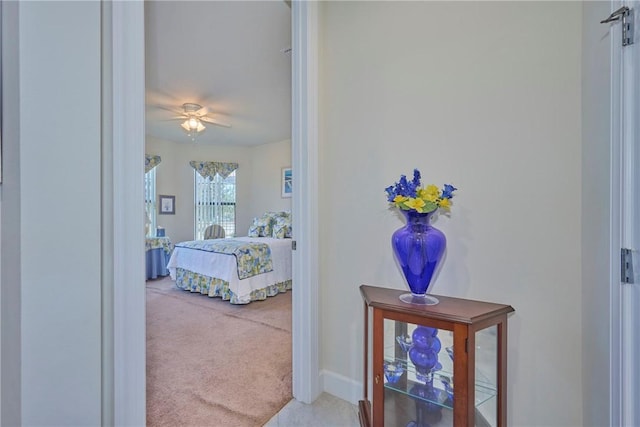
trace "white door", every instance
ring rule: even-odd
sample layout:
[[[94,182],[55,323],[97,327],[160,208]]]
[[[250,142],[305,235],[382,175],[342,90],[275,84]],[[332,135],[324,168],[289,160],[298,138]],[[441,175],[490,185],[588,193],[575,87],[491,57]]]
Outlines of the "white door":
[[[621,397],[620,418],[622,426],[640,426],[640,366],[637,362],[640,358],[640,277],[640,56],[640,33],[636,28],[632,28],[633,34],[626,33],[630,40],[626,46],[618,46],[621,51],[620,77],[621,85],[620,123],[621,129],[621,218],[621,234],[622,252],[628,250],[631,254],[630,258],[622,255],[620,294],[621,358]],[[640,20],[640,0],[625,2],[631,16],[627,17],[626,22],[634,22],[636,27]],[[622,38],[622,28],[616,28]],[[621,21],[620,26],[626,24]]]

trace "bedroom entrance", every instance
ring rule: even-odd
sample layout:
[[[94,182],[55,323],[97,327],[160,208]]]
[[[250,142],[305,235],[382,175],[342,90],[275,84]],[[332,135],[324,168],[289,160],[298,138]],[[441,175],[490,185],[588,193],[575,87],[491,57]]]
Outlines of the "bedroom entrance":
[[[144,195],[142,185],[131,185],[139,181],[144,169],[139,159],[144,155],[144,4],[140,2],[104,2],[103,10],[104,91],[108,94],[103,105],[105,149],[103,196],[106,206],[112,206],[103,225],[103,233],[114,238],[105,240],[103,262],[105,266],[103,305],[103,377],[114,379],[103,383],[103,425],[144,425],[146,421],[145,406],[146,371],[145,350],[145,314],[144,275],[140,267],[144,262],[144,252],[139,237],[143,224],[139,215],[140,201]],[[293,256],[293,282],[305,284],[292,293],[293,395],[297,401],[312,403],[320,393],[318,318],[318,231],[316,222],[318,167],[317,163],[318,141],[317,101],[318,95],[318,5],[311,2],[292,2],[292,90],[293,94],[292,141],[292,169],[298,172],[292,202],[292,213],[296,220],[293,235],[298,244]],[[132,278],[139,282],[142,286],[130,286]]]
[[[290,193],[284,192],[284,169],[291,170],[291,11],[285,2],[145,2],[146,84],[146,132],[145,155],[153,157],[155,182],[146,187],[156,191],[147,201],[150,228],[147,241],[156,238],[157,230],[163,230],[163,239],[175,245],[198,238],[203,225],[198,215],[201,209],[196,185],[201,185],[202,162],[215,162],[214,166],[234,164],[234,172],[221,174],[226,180],[233,178],[233,199],[223,199],[226,209],[232,206],[235,211],[234,228],[225,230],[226,237],[248,236],[257,219],[267,212],[288,212],[292,210]],[[291,291],[244,305],[233,305],[217,297],[211,298],[199,293],[222,287],[245,302],[237,286],[253,279],[206,283],[193,293],[180,290],[165,274],[147,281],[147,418],[149,425],[176,422],[200,424],[209,417],[230,425],[263,423],[262,414],[272,415],[291,398]],[[202,122],[194,129],[188,129],[190,118],[181,113],[180,106],[197,103],[205,113],[194,118]],[[180,266],[171,273],[200,274],[189,281],[218,276]],[[273,406],[261,408],[256,396],[251,397],[251,389],[256,389]],[[229,360],[251,368],[229,375]],[[278,263],[275,246],[271,246],[274,273]],[[184,255],[188,248],[173,248],[173,255]],[[291,260],[291,236],[282,235],[287,241]],[[166,213],[162,208],[166,199],[171,206]],[[260,375],[259,363],[266,364]],[[189,408],[181,414],[178,406]],[[217,242],[204,241],[208,247]],[[175,402],[168,409],[166,401]]]

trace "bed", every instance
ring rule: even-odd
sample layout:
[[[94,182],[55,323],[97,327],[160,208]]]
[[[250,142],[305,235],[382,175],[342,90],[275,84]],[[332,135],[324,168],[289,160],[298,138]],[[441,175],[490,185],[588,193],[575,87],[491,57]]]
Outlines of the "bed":
[[[252,301],[265,299],[291,289],[292,285],[292,242],[290,238],[254,237],[236,237],[231,239],[200,240],[176,243],[167,267],[170,275],[178,288],[214,297],[219,297],[233,304],[247,304]],[[270,265],[262,259],[259,264],[246,250],[242,249],[242,255],[226,253],[220,247],[229,247],[246,248],[246,244],[270,255]],[[244,268],[248,261],[250,268]]]

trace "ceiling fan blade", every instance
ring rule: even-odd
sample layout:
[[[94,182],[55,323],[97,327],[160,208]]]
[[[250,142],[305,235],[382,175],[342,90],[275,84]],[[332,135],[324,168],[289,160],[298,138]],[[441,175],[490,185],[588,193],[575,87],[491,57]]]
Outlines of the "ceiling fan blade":
[[[157,121],[171,121],[182,120],[186,120],[189,118],[185,116],[176,116],[166,119],[160,119]]]
[[[206,123],[229,128],[231,127],[231,124],[209,117],[200,117],[200,120]]]
[[[160,109],[171,112],[174,114],[179,115],[184,115],[183,111],[182,111],[178,109],[167,107],[160,105],[150,105],[150,107],[152,107]]]
[[[205,116],[207,115],[209,111],[207,107],[201,107],[199,110],[195,111],[195,115],[199,117]]]

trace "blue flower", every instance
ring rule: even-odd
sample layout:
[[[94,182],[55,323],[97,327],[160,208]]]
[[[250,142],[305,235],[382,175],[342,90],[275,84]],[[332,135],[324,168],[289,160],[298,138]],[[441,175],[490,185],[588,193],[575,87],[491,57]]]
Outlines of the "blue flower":
[[[452,192],[458,189],[449,184],[445,184],[443,189],[441,197],[444,198],[451,199],[453,196]]]
[[[396,193],[394,187],[392,186],[390,186],[385,189],[387,196],[389,202],[393,202],[394,198],[396,197]]]
[[[403,210],[408,210],[415,211],[419,213],[426,213],[431,212],[439,208],[448,211],[451,205],[450,199],[453,197],[453,192],[458,189],[449,184],[444,184],[442,191],[432,184],[424,186],[421,185],[421,175],[419,169],[414,169],[412,179],[410,182],[405,175],[401,175],[399,181],[388,187],[385,190],[388,202],[394,206]]]
[[[414,174],[412,183],[415,188],[418,188],[420,185],[421,175],[418,169],[414,169]]]

